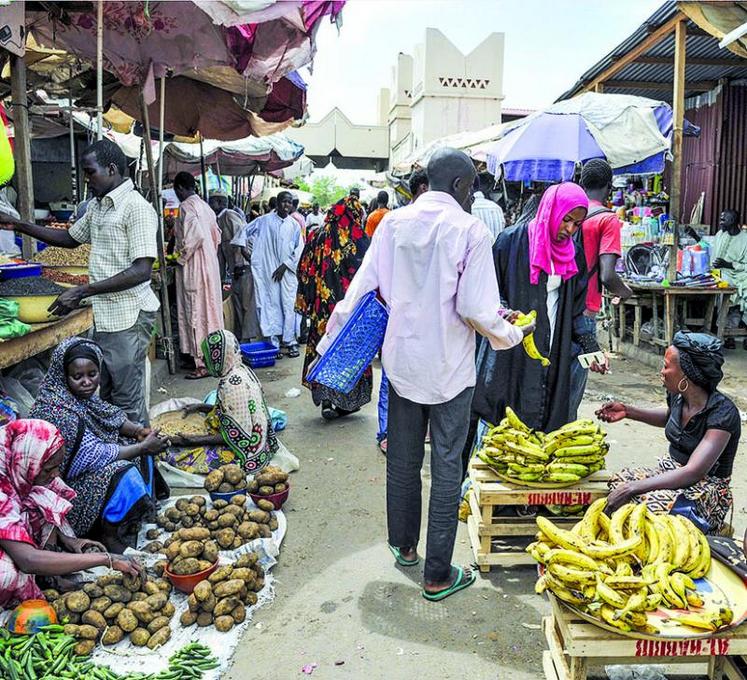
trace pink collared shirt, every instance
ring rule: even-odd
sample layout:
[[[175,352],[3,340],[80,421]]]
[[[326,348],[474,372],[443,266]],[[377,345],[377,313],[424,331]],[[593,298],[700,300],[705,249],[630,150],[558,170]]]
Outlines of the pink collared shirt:
[[[382,361],[389,381],[400,396],[419,404],[436,404],[448,401],[476,383],[475,356],[475,330],[487,337],[494,349],[508,349],[522,342],[523,333],[500,316],[500,298],[491,249],[491,236],[483,223],[463,210],[451,196],[443,192],[429,191],[411,205],[389,212],[382,220],[343,301],[337,304],[327,326],[327,333],[318,344],[317,351],[323,354],[362,296],[376,289],[389,307],[389,321],[382,350]]]

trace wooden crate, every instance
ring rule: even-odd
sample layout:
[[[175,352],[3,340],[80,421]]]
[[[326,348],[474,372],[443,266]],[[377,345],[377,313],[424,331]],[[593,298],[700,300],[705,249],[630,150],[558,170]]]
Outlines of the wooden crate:
[[[706,674],[710,680],[722,680],[725,676],[731,680],[744,680],[730,656],[741,656],[747,653],[747,627],[743,626],[729,633],[708,639],[684,640],[638,640],[613,633],[580,618],[549,593],[553,613],[543,619],[543,629],[549,648],[543,654],[543,669],[547,680],[586,680],[589,666],[657,664],[678,665],[674,673],[670,669],[667,674],[683,673],[689,675]],[[694,668],[692,664],[699,664],[700,668]]]
[[[534,517],[494,516],[497,506],[587,505],[597,499],[608,495],[608,481],[611,475],[606,471],[600,471],[577,485],[568,488],[546,490],[521,487],[500,480],[490,467],[475,457],[470,462],[469,473],[472,484],[472,492],[470,496],[470,515],[467,522],[470,539],[476,563],[482,572],[488,572],[494,566],[532,565],[536,562],[523,550],[536,532],[536,523]],[[580,518],[554,518],[553,522],[560,527],[570,529]]]

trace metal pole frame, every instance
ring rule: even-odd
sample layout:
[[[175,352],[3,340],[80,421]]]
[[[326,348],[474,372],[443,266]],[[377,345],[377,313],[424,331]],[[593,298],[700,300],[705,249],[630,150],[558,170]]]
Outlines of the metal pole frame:
[[[171,374],[176,373],[176,355],[173,341],[171,319],[170,304],[166,282],[166,267],[163,222],[163,210],[155,173],[155,166],[149,137],[150,133],[149,114],[144,95],[141,89],[140,96],[141,114],[145,137],[144,138],[150,188],[152,194],[151,199],[156,210],[158,223],[158,230],[157,247],[158,253],[161,302],[161,308],[163,321],[164,335],[161,340]]]
[[[98,0],[97,9],[97,58],[96,65],[97,71],[96,76],[97,98],[97,128],[96,135],[97,141],[102,139],[103,135],[103,33],[104,29],[103,20],[103,0]]]

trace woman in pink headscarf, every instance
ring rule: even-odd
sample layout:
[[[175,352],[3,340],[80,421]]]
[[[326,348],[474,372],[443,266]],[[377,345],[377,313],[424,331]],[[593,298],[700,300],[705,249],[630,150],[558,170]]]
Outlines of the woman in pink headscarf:
[[[102,545],[93,541],[76,538],[66,518],[76,493],[59,478],[59,470],[64,453],[63,439],[56,427],[42,420],[17,420],[0,429],[0,608],[11,606],[21,601],[43,597],[34,576],[60,576],[97,566],[107,566],[132,575],[140,573],[140,567],[128,557],[106,553]],[[52,552],[55,547],[62,552]]]
[[[581,346],[583,352],[598,351],[596,336],[585,333],[583,321],[586,289],[586,267],[583,250],[573,237],[585,219],[588,209],[588,199],[582,188],[574,183],[567,182],[552,186],[544,192],[535,216],[529,223],[520,223],[502,232],[494,246],[494,257],[504,308],[526,312],[537,310],[537,326],[534,337],[538,350],[552,362],[547,368],[529,357],[521,346],[497,353],[483,343],[478,358],[478,378],[473,403],[473,429],[480,418],[490,423],[497,423],[503,418],[506,406],[510,406],[530,427],[549,432],[570,421],[569,398],[571,365],[574,360],[573,343]]]

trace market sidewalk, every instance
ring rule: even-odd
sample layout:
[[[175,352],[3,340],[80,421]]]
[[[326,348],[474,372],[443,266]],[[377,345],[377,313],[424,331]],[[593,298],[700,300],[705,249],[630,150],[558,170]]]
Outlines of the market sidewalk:
[[[291,476],[292,491],[286,508],[289,528],[274,575],[277,585],[275,602],[259,611],[238,648],[228,680],[259,676],[271,680],[307,677],[300,671],[306,664],[318,664],[313,679],[410,680],[417,678],[496,680],[533,680],[541,677],[541,651],[546,647],[538,625],[548,609],[546,600],[532,593],[536,572],[530,568],[496,570],[479,578],[475,586],[443,602],[430,604],[420,597],[421,566],[408,570],[395,567],[385,543],[385,460],[375,447],[376,404],[367,405],[360,414],[332,423],[323,423],[306,390],[297,399],[283,396],[290,388],[299,387],[300,360],[284,360],[272,368],[259,371],[269,403],[288,412],[289,424],[281,439],[301,460],[301,470]],[[654,371],[633,361],[619,362],[610,378],[592,378],[582,415],[589,416],[605,394],[645,403],[660,403],[663,397]],[[640,425],[626,423],[610,427],[611,452],[608,465],[613,470],[630,464],[649,464],[664,447],[663,433]],[[167,394],[153,392],[154,402],[173,396],[200,396],[213,387],[213,380],[191,383],[180,377],[166,384]],[[455,560],[466,565],[473,559],[465,526],[460,524]],[[744,529],[745,480],[737,479],[737,525]]]

